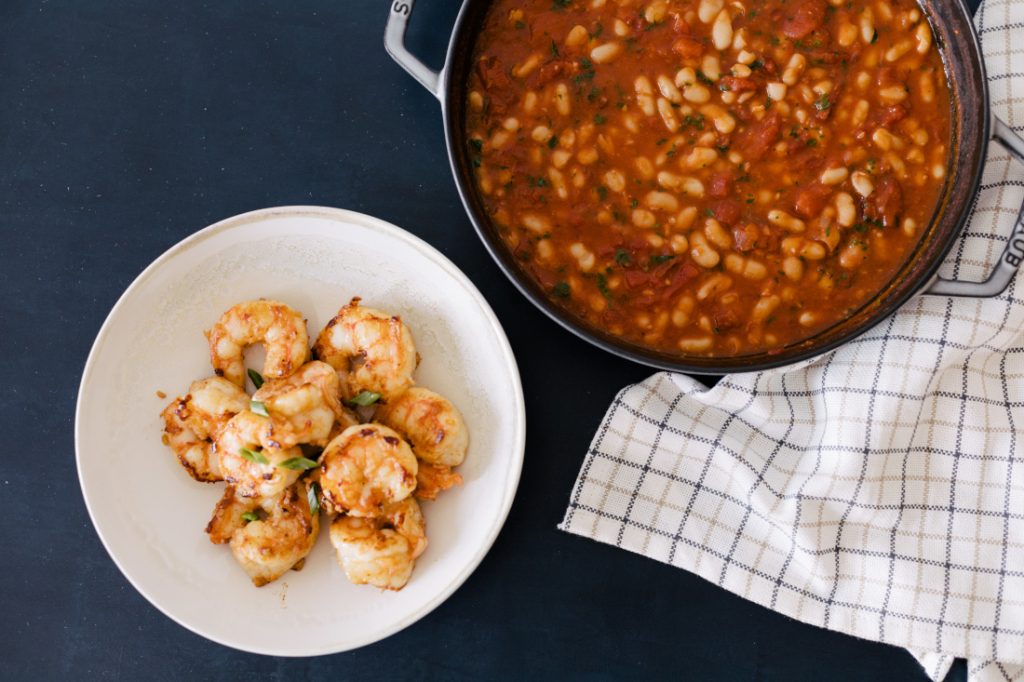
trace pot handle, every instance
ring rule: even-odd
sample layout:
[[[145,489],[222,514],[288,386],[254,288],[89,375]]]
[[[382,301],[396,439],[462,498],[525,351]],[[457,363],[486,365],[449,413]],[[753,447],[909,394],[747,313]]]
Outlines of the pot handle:
[[[997,296],[1006,289],[1024,259],[1024,206],[1022,206],[1002,254],[998,263],[985,281],[979,282],[957,281],[937,278],[924,293],[931,295],[986,298]],[[999,118],[993,117],[993,138],[1001,144],[1019,162],[1024,164],[1024,139]]]
[[[384,41],[385,49],[395,62],[400,66],[436,97],[440,98],[439,86],[440,80],[440,75],[425,65],[406,48],[404,41],[406,30],[415,0],[392,0],[391,7],[385,30]]]

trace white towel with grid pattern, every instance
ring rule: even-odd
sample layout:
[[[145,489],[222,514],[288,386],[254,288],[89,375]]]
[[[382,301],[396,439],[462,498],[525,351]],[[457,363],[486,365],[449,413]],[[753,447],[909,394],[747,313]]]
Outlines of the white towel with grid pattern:
[[[864,336],[804,367],[727,377],[710,390],[686,376],[661,373],[620,393],[606,415],[587,454],[561,528],[686,569],[754,602],[813,625],[908,648],[934,680],[943,678],[956,656],[968,658],[970,679],[980,681],[1024,678],[1024,446],[1024,342],[1024,281],[1019,276],[1000,297],[984,300],[921,296]],[[1024,171],[999,144],[992,144],[971,223],[939,272],[945,277],[981,281],[996,262],[1024,199]],[[994,112],[1017,131],[1024,130],[1024,0],[985,0],[974,19],[982,40]]]

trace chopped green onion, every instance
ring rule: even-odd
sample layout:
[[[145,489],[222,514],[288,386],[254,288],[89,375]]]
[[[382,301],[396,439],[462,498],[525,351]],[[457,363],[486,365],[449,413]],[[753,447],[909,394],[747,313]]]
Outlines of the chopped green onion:
[[[266,417],[270,416],[264,403],[260,401],[251,400],[249,405],[250,411],[256,414]]]
[[[247,460],[255,463],[268,464],[269,460],[261,452],[242,447],[239,451],[240,455]]]
[[[250,522],[259,520],[259,517],[257,513],[253,511],[249,511],[242,514],[242,519],[246,521],[246,522]]]
[[[346,402],[350,405],[363,407],[371,405],[377,402],[380,398],[381,394],[368,390],[364,390]]]
[[[288,469],[295,470],[308,470],[318,466],[316,461],[303,457],[294,457],[279,463],[277,466]]]
[[[247,369],[248,376],[256,388],[259,389],[264,383],[264,379],[260,373],[253,369]]]
[[[312,515],[317,515],[320,509],[319,498],[320,485],[316,482],[312,482],[307,491],[307,499],[310,509]]]

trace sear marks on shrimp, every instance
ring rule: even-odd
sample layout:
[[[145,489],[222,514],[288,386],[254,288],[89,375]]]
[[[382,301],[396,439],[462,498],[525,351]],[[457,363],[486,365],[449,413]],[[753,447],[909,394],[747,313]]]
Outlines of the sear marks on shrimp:
[[[207,333],[210,349],[211,362],[216,373],[240,387],[244,387],[246,374],[243,355],[244,349],[250,345],[262,344],[267,352],[262,374],[269,379],[278,379],[287,377],[299,369],[308,359],[309,343],[305,320],[302,315],[287,305],[277,301],[260,299],[237,304],[224,313],[218,321]]]
[[[463,480],[462,476],[447,466],[431,464],[426,462],[420,462],[417,477],[417,486],[415,492],[416,497],[423,500],[435,500],[439,493],[458,485],[462,484]]]
[[[339,311],[318,336],[313,349],[316,357],[334,367],[343,378],[346,399],[365,391],[379,393],[386,402],[413,385],[412,375],[419,362],[411,332],[398,316],[392,316],[378,310],[360,306],[360,299],[356,297]]]
[[[219,544],[228,543],[236,560],[249,576],[255,586],[259,587],[275,580],[291,569],[299,570],[304,560],[314,545],[319,532],[319,517],[310,511],[306,485],[298,481],[274,496],[257,499],[238,497],[234,488],[229,485],[206,529],[212,542]]]
[[[380,516],[373,518],[363,518],[351,516],[340,516],[333,521],[330,528],[330,539],[335,548],[338,562],[351,582],[357,584],[369,584],[383,589],[398,590],[405,586],[411,575],[416,559],[426,548],[425,522],[417,502],[410,497],[387,507]]]
[[[273,497],[296,481],[302,472],[281,466],[286,461],[302,456],[302,451],[298,446],[284,447],[276,440],[273,422],[268,418],[246,411],[232,418],[219,433],[214,443],[219,459],[220,470],[224,479],[234,486],[237,494],[243,497]]]
[[[386,426],[371,423],[350,427],[329,443],[322,453],[320,482],[327,507],[337,512],[359,517],[377,517],[386,506],[409,497],[415,488],[418,463],[409,446],[396,432]]]
[[[392,428],[407,439],[417,457],[422,461],[449,467],[459,466],[463,461],[468,448],[468,433],[461,415],[452,403],[442,396],[426,388],[412,387],[396,398],[381,406],[375,415],[376,419]]]
[[[188,473],[197,481],[210,482],[222,480],[218,461],[213,450],[213,439],[234,415],[247,409],[249,401],[248,396],[234,384],[219,376],[192,382],[186,395],[174,399],[161,413],[164,423],[164,443],[172,450]]]
[[[253,400],[263,403],[273,422],[276,440],[286,447],[302,443],[322,447],[326,444],[337,420],[347,420],[346,411],[341,402],[341,384],[337,374],[331,366],[323,362],[311,361],[299,368],[297,372],[283,379],[267,381],[253,394]]]

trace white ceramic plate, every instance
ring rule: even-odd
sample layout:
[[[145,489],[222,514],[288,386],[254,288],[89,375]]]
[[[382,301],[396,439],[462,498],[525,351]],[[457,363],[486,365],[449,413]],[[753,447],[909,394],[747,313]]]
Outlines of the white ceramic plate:
[[[77,464],[84,497],[95,527],[109,553],[129,581],[155,606],[184,627],[221,644],[263,654],[301,656],[339,652],[372,643],[406,627],[435,608],[471,574],[494,541],[510,508],[521,470],[525,435],[523,396],[515,361],[501,326],[480,293],[450,261],[421,240],[385,222],[355,212],[315,207],[284,207],[243,214],[208,227],[169,249],[136,279],[113,308],[94,343],[81,382],[76,415]],[[184,393],[193,379],[212,375],[204,332],[235,302],[261,297],[283,300],[306,315],[311,337],[354,295],[363,296],[364,304],[399,314],[412,330],[422,361],[415,376],[417,383],[446,395],[463,411],[472,440],[466,461],[459,469],[465,484],[424,505],[429,543],[406,588],[396,593],[349,584],[337,564],[325,531],[302,569],[262,588],[253,587],[226,547],[211,544],[203,531],[224,485],[193,482],[161,441],[160,409],[174,396]]]

